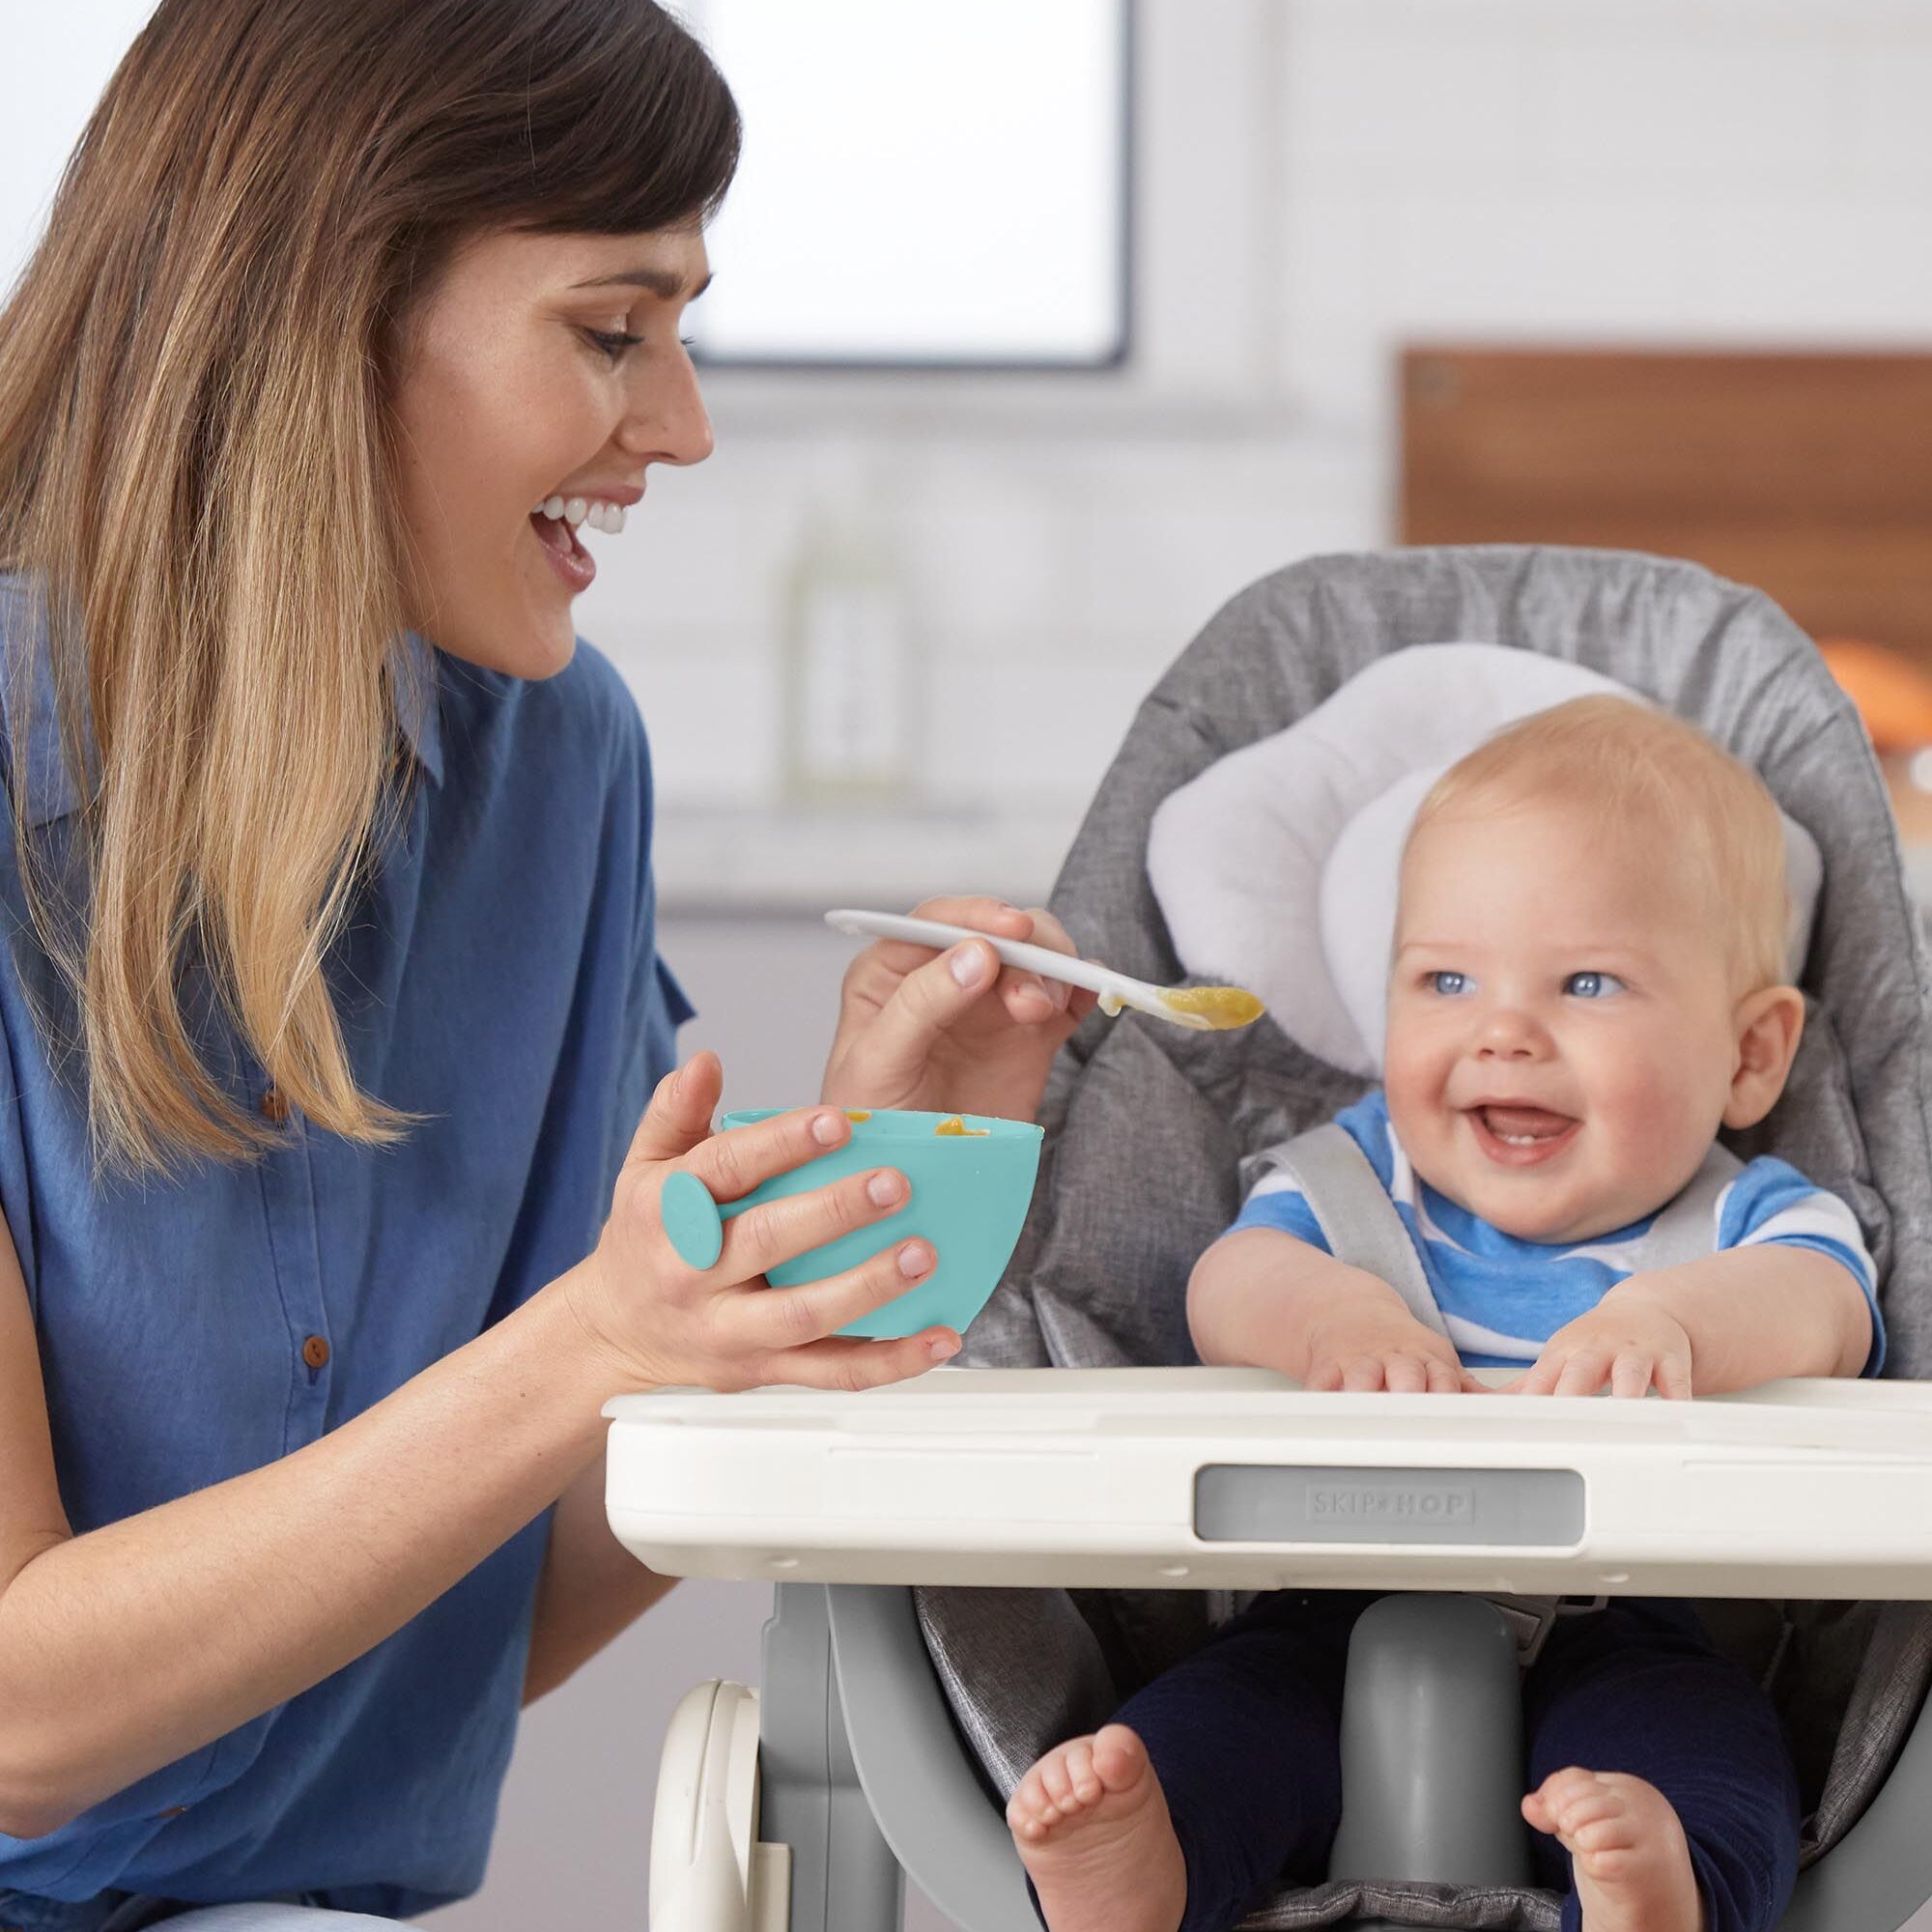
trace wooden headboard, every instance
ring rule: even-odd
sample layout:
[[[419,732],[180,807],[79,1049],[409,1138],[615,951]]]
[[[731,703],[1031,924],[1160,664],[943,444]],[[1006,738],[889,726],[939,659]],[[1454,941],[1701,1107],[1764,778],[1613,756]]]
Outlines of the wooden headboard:
[[[1932,354],[1545,351],[1416,346],[1403,355],[1401,538],[1405,543],[1550,542],[1633,549],[1690,558],[1768,592],[1816,638],[1853,637],[1899,646],[1932,668]]]

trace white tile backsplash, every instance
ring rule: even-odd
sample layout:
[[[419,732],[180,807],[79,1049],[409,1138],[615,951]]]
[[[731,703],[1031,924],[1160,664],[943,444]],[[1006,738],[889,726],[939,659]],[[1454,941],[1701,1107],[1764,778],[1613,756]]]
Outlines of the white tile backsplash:
[[[1013,798],[1065,825],[1077,818],[1145,688],[1216,609],[1254,576],[1309,554],[1387,542],[1394,482],[1394,356],[1411,340],[1853,344],[1922,341],[1932,330],[1932,7],[1919,0],[1218,0],[1211,19],[1188,0],[1143,0],[1141,272],[1150,353],[1138,370],[1088,382],[713,381],[724,436],[710,465],[658,480],[580,608],[582,627],[618,659],[645,704],[667,811],[778,807],[779,668],[787,578],[809,508],[825,497],[838,447],[862,459],[907,597],[923,697],[916,724],[923,788],[994,821]],[[862,892],[850,839],[821,854],[827,891]]]

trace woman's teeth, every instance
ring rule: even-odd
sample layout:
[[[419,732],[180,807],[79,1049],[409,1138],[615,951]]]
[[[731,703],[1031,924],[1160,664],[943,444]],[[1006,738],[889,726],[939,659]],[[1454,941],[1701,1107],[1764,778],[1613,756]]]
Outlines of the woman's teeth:
[[[575,526],[587,523],[595,529],[613,535],[622,532],[627,520],[627,511],[623,505],[573,497],[553,496],[540,504],[532,514],[540,514],[554,521],[562,520]]]

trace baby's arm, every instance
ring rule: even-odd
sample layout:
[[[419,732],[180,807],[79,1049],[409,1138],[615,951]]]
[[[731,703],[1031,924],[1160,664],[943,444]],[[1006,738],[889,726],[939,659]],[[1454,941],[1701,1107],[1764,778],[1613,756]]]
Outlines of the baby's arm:
[[[1863,1291],[1845,1264],[1814,1249],[1775,1242],[1733,1248],[1685,1264],[1633,1275],[1605,1293],[1596,1306],[1552,1335],[1537,1361],[1514,1387],[1525,1393],[1593,1394],[1607,1382],[1613,1394],[1640,1396],[1654,1383],[1663,1396],[1708,1395],[1749,1388],[1781,1377],[1857,1376],[1865,1365],[1872,1342],[1871,1315]]]
[[[1473,1385],[1449,1343],[1414,1319],[1394,1288],[1280,1230],[1249,1226],[1224,1235],[1206,1251],[1192,1272],[1186,1293],[1190,1334],[1204,1363],[1260,1366],[1290,1376],[1311,1389],[1452,1393]]]

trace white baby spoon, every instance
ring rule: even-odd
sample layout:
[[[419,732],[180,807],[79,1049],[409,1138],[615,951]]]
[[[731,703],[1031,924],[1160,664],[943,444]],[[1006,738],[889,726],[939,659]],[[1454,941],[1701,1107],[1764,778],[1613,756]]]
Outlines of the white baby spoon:
[[[1242,988],[1228,986],[1161,987],[1126,976],[1101,964],[1033,944],[1018,942],[971,928],[907,916],[855,909],[838,909],[825,913],[825,923],[836,930],[855,936],[898,940],[944,949],[967,939],[984,941],[1005,964],[1097,993],[1101,1009],[1112,1016],[1126,1006],[1192,1030],[1225,1030],[1248,1025],[1264,1010],[1262,1001]]]

